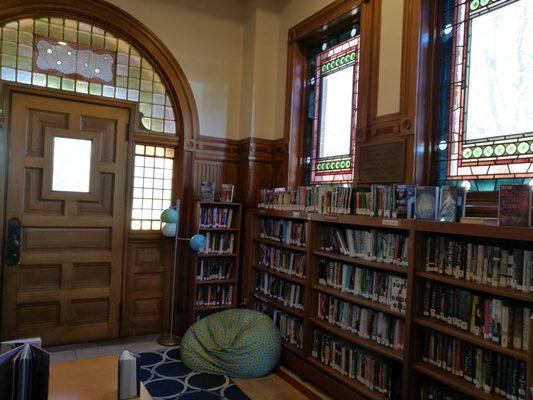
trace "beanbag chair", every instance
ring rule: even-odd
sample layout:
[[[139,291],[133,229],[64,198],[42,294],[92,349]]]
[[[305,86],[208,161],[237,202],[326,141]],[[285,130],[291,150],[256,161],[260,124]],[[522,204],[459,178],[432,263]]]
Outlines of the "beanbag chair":
[[[186,366],[196,371],[242,378],[253,378],[263,376],[267,374],[278,365],[281,351],[281,341],[280,332],[269,317],[260,312],[244,309],[232,309],[210,315],[194,323],[187,331],[182,339],[180,347],[181,359]]]

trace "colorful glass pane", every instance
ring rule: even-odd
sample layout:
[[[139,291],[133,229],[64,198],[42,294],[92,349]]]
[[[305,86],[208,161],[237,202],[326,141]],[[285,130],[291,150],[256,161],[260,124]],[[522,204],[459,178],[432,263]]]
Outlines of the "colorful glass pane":
[[[307,159],[308,173],[308,183],[313,184],[342,183],[351,183],[353,179],[353,172],[355,152],[355,128],[357,116],[357,102],[359,67],[359,53],[360,39],[355,29],[340,40],[327,44],[312,57],[311,63],[309,107],[309,154]]]
[[[147,60],[131,45],[99,27],[70,19],[45,17],[33,19],[27,18],[7,23],[0,27],[0,76],[1,80],[93,95],[132,101],[139,104],[140,119],[142,128],[164,134],[176,134],[175,112],[164,112],[159,108],[154,116],[151,105],[172,108],[167,92],[158,74]]]
[[[533,169],[533,93],[525,83],[533,80],[533,65],[530,61],[533,57],[533,0],[444,0],[441,36],[441,50],[442,58],[440,78],[441,84],[438,145],[436,149],[437,157],[437,180],[441,184],[469,182],[472,190],[494,190],[503,182],[529,182]]]

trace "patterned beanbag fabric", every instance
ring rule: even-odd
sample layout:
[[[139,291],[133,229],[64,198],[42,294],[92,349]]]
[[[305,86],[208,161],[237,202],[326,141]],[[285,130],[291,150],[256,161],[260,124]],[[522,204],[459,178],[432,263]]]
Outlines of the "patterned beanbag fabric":
[[[243,309],[232,309],[210,315],[194,323],[187,331],[182,339],[180,349],[182,362],[191,369],[201,372],[226,375],[230,377],[251,378],[263,376],[267,374],[278,365],[281,351],[281,339],[279,331],[270,318],[261,312]]]

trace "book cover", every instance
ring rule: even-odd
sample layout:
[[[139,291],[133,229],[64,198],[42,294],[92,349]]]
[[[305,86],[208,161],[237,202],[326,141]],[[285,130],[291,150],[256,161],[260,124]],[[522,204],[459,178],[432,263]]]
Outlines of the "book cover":
[[[415,195],[416,187],[413,185],[396,185],[395,187],[394,206],[393,217],[396,218],[410,219],[414,218],[415,199],[416,199]]]
[[[49,373],[50,357],[49,353],[31,344],[27,343],[8,351],[0,356],[0,399],[33,400],[48,400]]]
[[[400,277],[393,276],[391,279],[391,309],[404,313],[406,309],[407,281]]]
[[[429,220],[433,221],[437,219],[438,212],[439,196],[440,191],[438,187],[430,186],[417,186],[415,193],[416,198],[415,201],[415,219],[420,220]]]
[[[229,203],[233,202],[234,194],[234,185],[232,184],[222,184],[221,187],[221,202],[225,202]]]
[[[200,197],[201,201],[206,202],[214,202],[216,185],[214,182],[202,181],[201,184],[201,195]]]
[[[441,188],[439,206],[438,220],[442,222],[458,222],[464,215],[466,200],[466,192],[465,188],[458,186],[443,186]]]
[[[140,394],[140,384],[141,380],[140,375],[140,357],[139,355],[128,350],[124,350],[119,356],[118,363],[118,391],[117,396],[118,400],[130,399],[138,397]]]
[[[531,186],[525,184],[521,185],[501,185],[499,192],[499,214],[498,212],[499,224],[502,226],[521,226],[526,227],[531,225],[532,190]]]

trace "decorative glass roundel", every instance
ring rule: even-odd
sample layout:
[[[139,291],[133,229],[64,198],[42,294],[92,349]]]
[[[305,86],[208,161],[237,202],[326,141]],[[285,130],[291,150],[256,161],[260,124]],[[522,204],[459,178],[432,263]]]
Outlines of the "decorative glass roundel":
[[[166,89],[159,75],[149,61],[127,42],[100,28],[80,21],[55,17],[27,18],[10,22],[0,27],[1,50],[0,55],[0,80],[9,81],[67,91],[132,101],[138,104],[142,129],[165,134],[176,134],[175,114]]]

